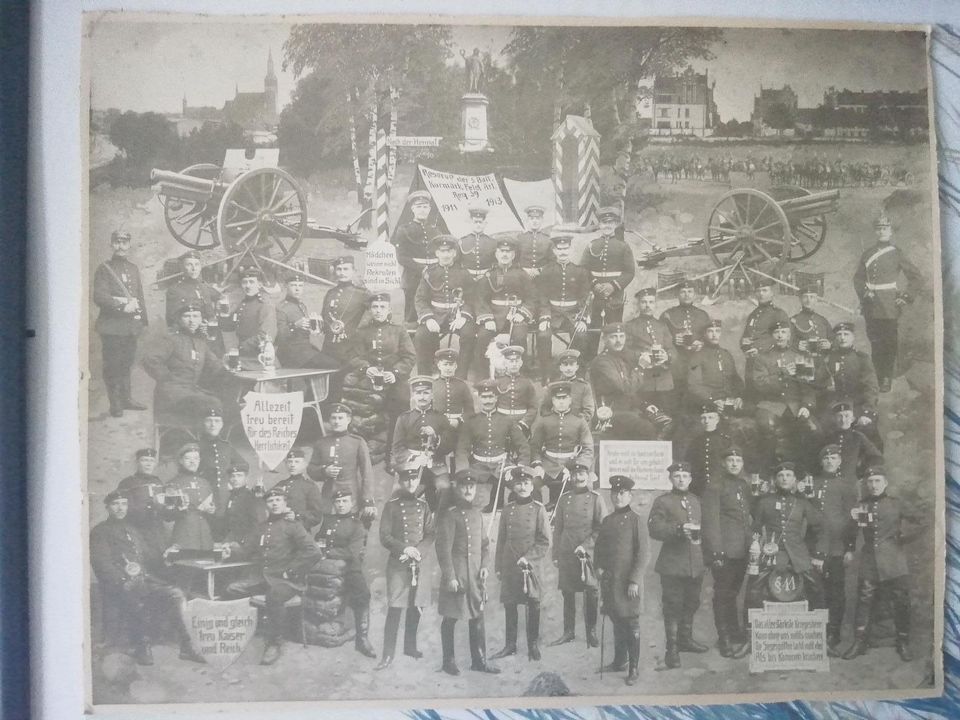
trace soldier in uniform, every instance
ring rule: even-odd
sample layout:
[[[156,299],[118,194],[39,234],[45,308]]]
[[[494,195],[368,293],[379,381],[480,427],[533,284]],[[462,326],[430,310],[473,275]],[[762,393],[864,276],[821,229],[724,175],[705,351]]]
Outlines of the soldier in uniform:
[[[518,235],[519,255],[518,264],[530,278],[534,279],[539,275],[542,268],[552,260],[551,242],[549,234],[543,231],[542,227],[545,211],[544,207],[540,205],[530,205],[523,209],[527,217],[526,230]]]
[[[882,463],[882,453],[863,433],[854,427],[855,413],[853,404],[846,401],[839,401],[832,406],[833,416],[832,430],[821,436],[820,447],[827,445],[836,445],[839,449],[841,458],[840,473],[849,482],[855,483],[861,471],[869,465]]]
[[[703,345],[687,362],[684,385],[688,407],[698,409],[711,400],[729,417],[741,413],[744,409],[744,384],[737,370],[735,361],[731,353],[720,345],[722,334],[722,320],[716,319],[710,321],[703,333]]]
[[[657,428],[645,413],[637,412],[638,394],[641,382],[640,372],[632,356],[625,352],[626,336],[623,323],[612,323],[605,326],[602,339],[605,348],[590,364],[588,370],[591,385],[597,400],[596,424],[609,424],[609,434],[604,435],[612,439],[637,440],[656,439],[658,432]]]
[[[832,333],[830,323],[825,317],[814,310],[814,306],[819,295],[818,286],[814,282],[801,287],[799,294],[801,310],[790,318],[792,340],[794,348],[802,353],[817,356],[830,350]]]
[[[262,365],[258,358],[263,345],[267,341],[273,342],[277,335],[277,318],[275,308],[268,303],[262,289],[263,275],[256,266],[242,268],[239,273],[242,296],[240,303],[233,315],[232,325],[236,332],[239,352],[246,369],[260,369]]]
[[[551,362],[553,336],[564,332],[569,335],[566,346],[584,352],[589,342],[587,335],[591,286],[591,276],[587,269],[573,263],[570,258],[572,239],[569,235],[551,237],[554,259],[543,267],[537,281],[537,295],[540,299],[540,308],[537,338],[538,367],[542,376],[546,375]]]
[[[288,477],[276,483],[272,489],[277,489],[283,492],[288,513],[288,518],[301,523],[308,531],[318,524],[324,512],[320,491],[312,477],[306,475],[307,463],[305,451],[302,447],[293,447],[289,452],[285,460],[285,465],[289,473]]]
[[[401,470],[398,476],[399,488],[384,506],[379,530],[381,544],[389,552],[385,574],[388,611],[385,625],[382,658],[376,669],[381,670],[390,666],[394,658],[401,612],[406,609],[404,632],[404,654],[418,660],[423,654],[417,649],[417,632],[423,607],[430,605],[432,587],[429,566],[423,570],[429,547],[434,538],[434,516],[424,499],[417,497],[421,474],[420,468],[412,467]]]
[[[588,357],[596,355],[600,332],[606,323],[622,321],[626,288],[634,279],[636,268],[633,252],[623,238],[622,217],[617,207],[602,207],[598,213],[600,235],[589,242],[579,264],[590,272],[594,300],[592,304],[589,326],[595,331],[588,346]]]
[[[691,362],[699,358],[698,354],[703,347],[705,332],[710,325],[711,319],[707,312],[694,304],[697,293],[696,285],[692,281],[685,279],[677,283],[678,304],[664,310],[659,320],[666,325],[671,336],[675,355],[671,367],[675,387],[680,394],[686,391],[688,374]]]
[[[477,337],[480,351],[484,356],[491,341],[499,334],[509,334],[509,345],[524,347],[527,339],[528,324],[532,323],[536,312],[534,286],[527,274],[516,263],[517,247],[514,241],[504,238],[497,241],[495,255],[497,264],[477,281],[477,323],[479,327]]]
[[[325,558],[345,561],[342,595],[345,605],[351,608],[355,621],[355,649],[365,657],[376,658],[376,653],[368,639],[370,620],[370,591],[363,572],[363,564],[367,535],[363,522],[354,512],[353,495],[349,489],[337,489],[333,496],[333,513],[324,514],[314,536]]]
[[[203,659],[192,648],[189,634],[182,619],[186,598],[182,590],[169,583],[164,577],[164,565],[158,549],[142,537],[138,529],[127,520],[128,502],[124,494],[113,490],[104,499],[109,518],[94,527],[90,534],[90,551],[92,567],[101,589],[101,596],[112,600],[111,605],[119,615],[118,619],[134,648],[134,660],[141,665],[153,665],[153,660],[148,633],[148,605],[163,604],[170,610],[175,618],[180,642],[180,659],[203,663]]]
[[[458,245],[461,266],[467,270],[475,281],[479,281],[496,263],[495,254],[495,240],[485,233],[488,210],[485,206],[474,205],[470,207],[468,211],[474,230],[460,239]]]
[[[405,320],[412,323],[416,320],[415,302],[414,298],[424,270],[437,262],[431,247],[431,242],[438,233],[436,226],[426,224],[431,211],[432,200],[429,192],[422,190],[409,193],[407,202],[413,216],[412,220],[400,226],[394,235],[393,242],[397,249],[397,259],[403,270],[402,284],[405,299],[404,308]]]
[[[229,485],[229,493],[225,503],[223,523],[225,531],[224,542],[242,542],[268,517],[262,494],[258,496],[256,492],[247,486],[247,477],[249,470],[249,465],[246,461],[237,459],[228,467]]]
[[[909,518],[901,499],[887,495],[888,482],[884,466],[877,465],[869,468],[864,474],[865,496],[851,521],[844,561],[848,565],[852,562],[856,546],[857,534],[862,531],[863,539],[859,568],[858,593],[855,615],[855,632],[853,645],[843,654],[843,659],[853,659],[867,652],[870,626],[878,595],[888,594],[892,600],[897,653],[904,662],[909,662],[914,658],[910,647],[910,575],[901,539],[902,521]]]
[[[603,671],[622,672],[629,665],[626,683],[631,686],[637,682],[640,645],[639,617],[641,604],[640,589],[647,553],[647,541],[642,518],[631,508],[633,480],[625,476],[615,475],[610,478],[611,494],[614,510],[602,520],[595,546],[594,562],[601,590],[602,612],[612,620],[614,635],[614,659]]]
[[[167,288],[165,300],[165,314],[166,322],[169,327],[177,327],[179,319],[178,312],[183,304],[197,304],[201,306],[202,320],[201,331],[205,335],[216,355],[222,356],[225,348],[219,329],[218,303],[224,295],[202,278],[202,263],[200,255],[196,250],[190,250],[180,257],[182,270],[176,281]]]
[[[474,283],[471,275],[463,268],[456,265],[457,253],[457,239],[451,235],[439,235],[431,241],[438,263],[425,268],[414,298],[418,326],[414,337],[418,371],[424,375],[432,371],[435,354],[440,345],[442,335],[458,335],[461,356],[465,359],[458,376],[465,379],[472,358],[477,333]]]
[[[743,476],[744,458],[740,448],[731,446],[726,449],[723,460],[723,470],[717,479],[706,488],[701,499],[704,562],[709,563],[713,579],[713,613],[718,636],[718,647],[721,657],[731,657],[741,651],[744,639],[737,599],[746,573],[748,552],[752,537],[751,490]]]
[[[505,489],[501,476],[504,466],[511,463],[526,465],[531,460],[528,440],[517,423],[510,417],[496,411],[497,401],[500,391],[496,381],[488,379],[476,384],[480,408],[479,412],[466,420],[458,433],[455,456],[455,466],[459,469],[473,467],[479,481],[491,483],[489,499],[482,512],[486,513],[493,512],[495,508],[502,508]],[[495,491],[499,485],[500,489],[499,497]]]
[[[871,354],[881,392],[889,392],[895,367],[898,348],[898,322],[903,306],[911,302],[921,281],[921,273],[892,242],[892,226],[885,213],[882,212],[874,224],[877,234],[877,244],[865,250],[859,261],[853,280],[854,288],[860,300],[862,313],[866,322],[866,332],[871,344]],[[907,284],[906,290],[901,290],[898,282],[902,272]]]
[[[436,350],[434,357],[438,375],[433,384],[433,401],[434,407],[445,415],[454,430],[458,432],[463,423],[475,413],[474,406],[473,394],[467,382],[458,376],[459,358],[458,352],[450,348]],[[470,363],[468,355],[466,362]]]
[[[145,541],[158,551],[164,550],[167,546],[165,529],[162,516],[162,499],[163,483],[155,473],[158,452],[152,448],[143,448],[136,451],[135,456],[137,467],[135,473],[122,479],[116,489],[128,500],[128,509],[126,515],[127,522],[138,530]]]
[[[689,491],[698,497],[702,497],[705,490],[721,472],[725,451],[732,443],[730,436],[720,429],[720,415],[715,403],[705,403],[700,410],[700,419],[701,431],[678,453],[689,465],[693,480]]]
[[[343,378],[347,370],[354,346],[353,338],[358,328],[369,319],[369,291],[357,284],[355,262],[351,255],[336,257],[332,264],[337,285],[327,291],[324,297],[321,313],[322,327],[324,333],[323,354],[330,358],[334,358],[342,369],[331,376],[328,396],[331,401],[339,401]]]
[[[559,353],[556,357],[556,373],[550,377],[550,382],[560,381],[569,382],[571,387],[571,412],[584,418],[588,424],[592,422],[596,408],[593,390],[589,382],[579,374],[581,353],[577,350],[568,348]],[[543,415],[550,411],[551,407],[550,395],[546,395],[541,403],[540,414]]]
[[[626,353],[637,358],[638,365],[642,370],[642,379],[639,393],[644,402],[655,405],[662,413],[672,417],[676,410],[676,394],[671,367],[674,360],[673,338],[668,325],[653,315],[656,298],[656,288],[645,288],[636,293],[639,314],[623,326],[626,337]]]
[[[220,437],[224,425],[222,413],[219,407],[211,407],[204,414],[201,425],[198,442],[200,450],[200,462],[198,473],[207,481],[213,492],[216,511],[212,520],[214,535],[219,539],[223,536],[224,530],[223,524],[227,498],[229,494],[229,467],[241,458],[231,445]]]
[[[879,417],[877,406],[879,395],[879,386],[872,360],[868,354],[854,348],[855,336],[853,322],[841,322],[833,327],[834,344],[824,361],[827,372],[832,380],[832,392],[824,394],[829,406],[840,400],[846,400],[854,404],[855,425],[863,433],[881,450],[883,449],[882,437],[878,427]]]
[[[598,590],[592,555],[606,509],[601,495],[590,487],[591,467],[578,460],[572,463],[573,490],[560,497],[554,519],[555,525],[553,548],[553,561],[558,569],[558,584],[563,600],[563,634],[549,646],[557,646],[575,640],[576,593],[583,592],[583,612],[587,647],[599,647],[596,631],[598,604]]]
[[[289,368],[312,368],[335,369],[340,366],[337,358],[327,356],[311,343],[311,335],[319,335],[319,327],[312,329],[307,307],[302,300],[305,283],[302,274],[292,272],[286,276],[287,295],[276,307],[276,318],[277,328],[276,345],[277,357],[282,365]]]
[[[546,490],[546,501],[551,508],[556,504],[564,490],[564,483],[569,480],[569,472],[566,466],[570,461],[577,460],[592,468],[594,460],[594,448],[593,439],[589,425],[582,417],[574,414],[570,410],[571,406],[570,383],[561,381],[551,384],[548,389],[551,399],[551,411],[536,420],[530,442],[533,470],[535,475]]]
[[[216,510],[215,500],[212,489],[207,481],[198,474],[200,459],[200,449],[197,443],[187,443],[177,451],[178,474],[166,484],[164,489],[165,509],[165,519],[174,521],[171,536],[172,544],[164,554],[175,553],[182,549],[208,551],[213,549],[214,543],[210,519]]]
[[[114,231],[111,236],[112,257],[98,266],[94,274],[93,289],[93,299],[100,311],[94,327],[101,337],[102,347],[102,370],[112,417],[120,417],[125,409],[143,410],[147,407],[132,400],[130,375],[136,353],[138,338],[148,323],[145,301],[138,267],[128,259],[131,241],[130,232]]]
[[[772,279],[761,277],[755,281],[756,285],[756,298],[758,305],[747,317],[743,333],[740,340],[740,347],[747,359],[744,374],[749,383],[753,364],[760,353],[770,349],[774,344],[771,330],[775,323],[786,323],[789,327],[789,319],[785,311],[773,303],[774,292],[773,287],[775,283]]]
[[[487,661],[484,616],[489,554],[489,540],[480,511],[474,505],[478,480],[476,470],[465,468],[457,471],[453,479],[456,492],[456,502],[443,510],[437,521],[436,549],[441,575],[438,609],[441,616],[442,670],[451,675],[460,675],[454,652],[454,634],[457,620],[468,619],[468,627],[472,670],[496,675],[501,671]]]
[[[498,379],[499,394],[497,408],[500,413],[509,417],[520,426],[526,435],[530,432],[538,413],[539,406],[537,388],[530,379],[520,374],[523,363],[524,347],[511,345],[503,348],[502,353],[505,363],[506,373]]]
[[[322,482],[321,499],[325,510],[332,507],[337,491],[345,490],[351,493],[354,508],[360,507],[359,516],[367,530],[377,516],[373,471],[369,448],[365,439],[357,433],[349,432],[353,414],[349,406],[336,403],[327,408],[327,417],[331,427],[331,432],[318,440],[314,446],[307,469],[307,476]]]
[[[282,655],[283,631],[286,610],[285,603],[304,590],[302,579],[322,557],[322,552],[302,524],[291,519],[285,493],[275,486],[265,496],[268,517],[243,542],[227,544],[227,557],[255,562],[254,567],[246,578],[230,583],[226,592],[229,597],[241,598],[265,591],[265,628],[266,643],[261,665],[273,665]]]
[[[660,575],[666,644],[664,661],[668,669],[681,667],[679,652],[705,653],[709,648],[693,639],[693,617],[699,606],[704,567],[701,539],[701,507],[699,498],[688,491],[692,480],[689,464],[681,462],[672,464],[668,469],[673,490],[655,498],[648,519],[648,528],[651,538],[663,542],[654,571]]]
[[[392,456],[394,463],[401,466],[413,463],[420,469],[425,498],[432,512],[436,512],[442,490],[449,486],[449,469],[445,461],[446,457],[454,448],[456,438],[452,427],[446,417],[433,407],[433,378],[426,376],[414,376],[409,381],[414,407],[398,417],[393,437]]]
[[[518,605],[526,604],[526,627],[528,658],[534,661],[542,659],[539,644],[540,617],[543,577],[542,562],[549,552],[551,541],[551,528],[544,505],[533,498],[534,478],[528,467],[519,466],[510,469],[510,477],[513,493],[512,501],[505,506],[500,518],[494,564],[494,569],[501,584],[500,601],[504,605],[505,621],[505,646],[492,657],[492,660],[517,654],[518,616]]]

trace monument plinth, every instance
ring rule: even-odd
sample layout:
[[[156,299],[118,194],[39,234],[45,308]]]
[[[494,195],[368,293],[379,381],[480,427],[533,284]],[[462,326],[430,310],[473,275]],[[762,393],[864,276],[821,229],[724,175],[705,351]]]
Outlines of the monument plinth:
[[[489,99],[482,93],[467,93],[462,96],[461,101],[462,134],[463,140],[458,147],[462,153],[485,151],[490,152],[494,149],[489,144],[488,133],[487,110]]]

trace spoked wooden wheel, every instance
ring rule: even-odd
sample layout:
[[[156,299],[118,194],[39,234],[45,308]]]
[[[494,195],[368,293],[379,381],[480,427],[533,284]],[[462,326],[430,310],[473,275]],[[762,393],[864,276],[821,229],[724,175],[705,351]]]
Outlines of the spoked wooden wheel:
[[[244,264],[257,264],[265,271],[277,267],[268,260],[283,262],[293,256],[301,244],[307,224],[307,207],[305,195],[292,176],[284,170],[273,168],[258,168],[243,174],[229,185],[222,198],[217,218],[217,228],[225,251],[230,255],[239,254],[234,267]]]
[[[707,252],[718,267],[726,267],[736,260],[733,256],[742,251],[742,264],[772,275],[777,273],[789,258],[792,239],[789,223],[785,213],[771,196],[758,190],[745,188],[732,190],[721,197],[709,214],[704,241]]]
[[[217,208],[215,199],[199,197],[192,199],[160,195],[160,201],[163,206],[165,223],[172,236],[182,245],[195,250],[206,250],[220,245],[217,230]],[[183,174],[216,181],[223,170],[218,166],[207,162],[189,166],[180,172]]]
[[[792,238],[789,257],[789,261],[797,261],[809,258],[819,250],[825,241],[827,230],[827,222],[824,214],[802,217],[795,217],[788,215]],[[802,187],[793,185],[781,185],[770,189],[769,193],[777,202],[811,195],[811,191]]]

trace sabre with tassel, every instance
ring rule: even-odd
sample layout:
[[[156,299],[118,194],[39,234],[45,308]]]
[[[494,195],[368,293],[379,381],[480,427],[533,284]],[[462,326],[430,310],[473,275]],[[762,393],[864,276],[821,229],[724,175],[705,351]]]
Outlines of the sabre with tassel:
[[[488,535],[492,532],[492,527],[498,507],[503,480],[503,477],[506,464],[506,455],[501,461],[498,473],[498,480],[496,485],[494,501],[487,527],[487,533]]]

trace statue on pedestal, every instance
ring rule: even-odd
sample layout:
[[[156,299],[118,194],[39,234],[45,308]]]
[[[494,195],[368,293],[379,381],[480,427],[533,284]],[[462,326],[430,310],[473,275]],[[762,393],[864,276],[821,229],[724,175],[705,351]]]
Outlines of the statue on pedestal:
[[[485,79],[485,70],[479,48],[474,48],[472,56],[468,57],[463,49],[459,52],[465,61],[466,81],[466,91],[469,93],[481,93]]]

